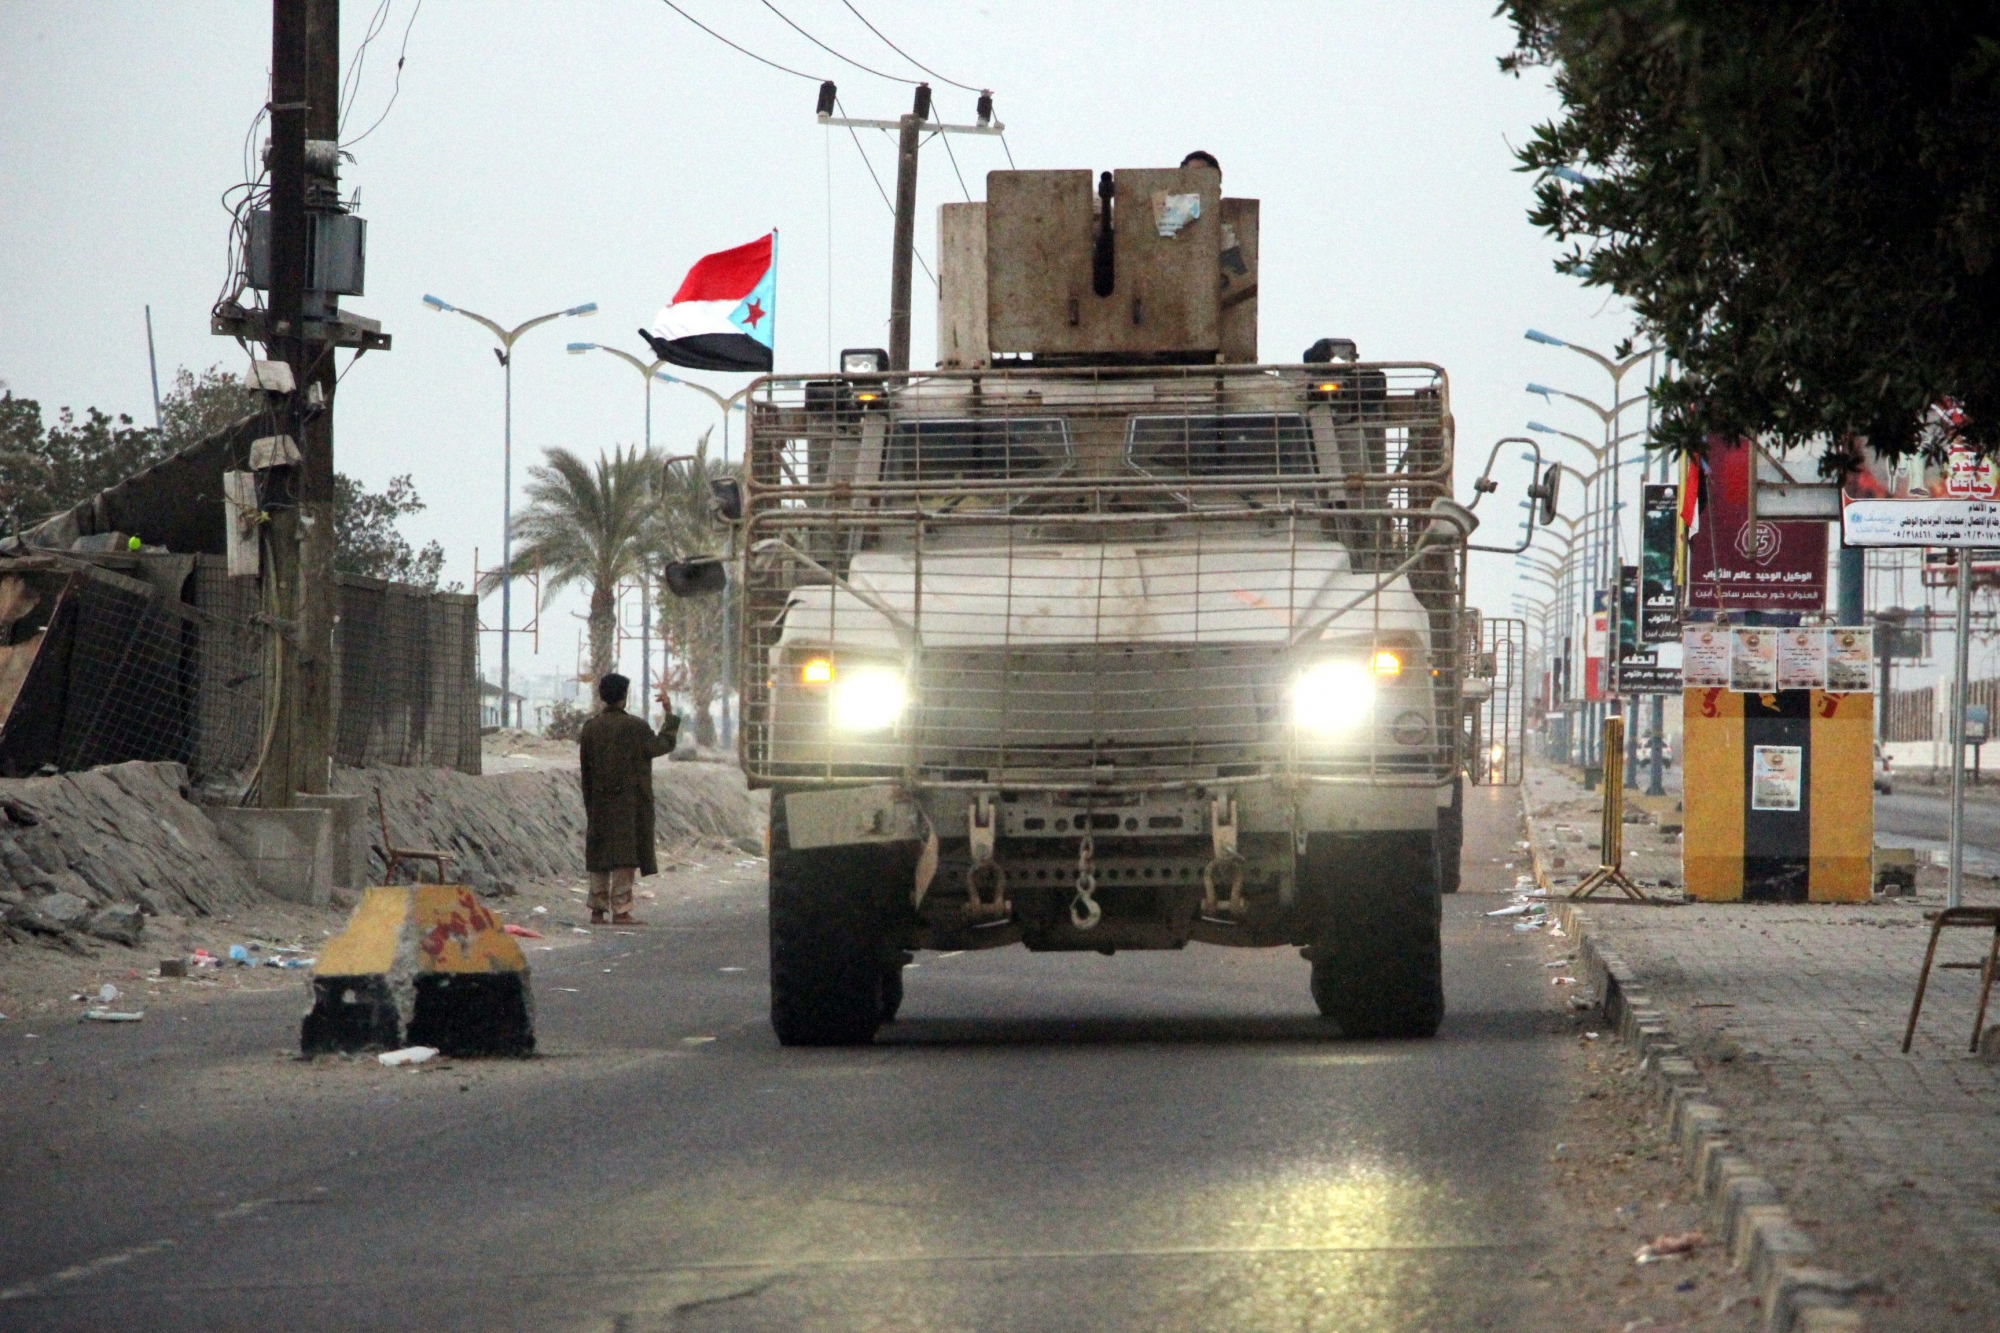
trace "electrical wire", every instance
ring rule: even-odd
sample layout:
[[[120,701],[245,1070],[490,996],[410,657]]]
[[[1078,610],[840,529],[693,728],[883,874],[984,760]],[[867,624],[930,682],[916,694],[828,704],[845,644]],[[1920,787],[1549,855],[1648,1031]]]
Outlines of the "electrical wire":
[[[664,5],[709,36],[738,52],[762,64],[785,73],[816,83],[826,82],[821,76],[803,72],[769,59],[727,38],[696,19],[672,0],[660,0]]]
[[[1009,146],[1004,131],[999,137],[1009,164],[1010,170],[1018,170],[1011,153],[1011,147]]]
[[[887,73],[865,65],[832,48],[806,30],[786,15],[770,0],[759,0],[763,5],[789,27],[817,47],[845,63],[872,75],[900,83],[914,85],[921,81]]]
[[[379,34],[385,24],[393,0],[382,0],[371,17],[360,43],[351,58],[340,88],[338,128],[343,130],[360,87],[360,76],[369,46]]]
[[[969,189],[956,160],[955,153],[952,148],[949,134],[939,131],[934,137],[942,141],[967,202],[973,202]]]
[[[977,93],[987,91],[946,78],[913,58],[878,29],[848,0],[841,0],[845,7],[872,33],[893,51],[917,68],[936,80],[962,90]]]
[[[386,120],[400,93],[400,81],[406,59],[407,47],[414,24],[422,6],[422,0],[417,0],[405,29],[400,46],[391,95],[377,119],[362,133],[341,146],[349,147],[365,139]]]
[[[865,150],[861,144],[853,126],[846,127],[886,207],[893,218],[895,214],[895,204],[890,198]],[[938,287],[938,279],[913,244],[911,253],[934,287]],[[836,98],[836,108],[846,115]]]

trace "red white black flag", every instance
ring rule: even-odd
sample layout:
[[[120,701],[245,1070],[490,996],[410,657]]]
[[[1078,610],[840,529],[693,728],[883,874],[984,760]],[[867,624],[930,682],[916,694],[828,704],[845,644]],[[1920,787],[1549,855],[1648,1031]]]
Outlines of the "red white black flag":
[[[773,339],[775,320],[775,231],[751,243],[702,257],[689,271],[669,304],[661,309],[651,330],[639,330],[656,355],[672,364],[695,369],[768,373],[773,367]]]

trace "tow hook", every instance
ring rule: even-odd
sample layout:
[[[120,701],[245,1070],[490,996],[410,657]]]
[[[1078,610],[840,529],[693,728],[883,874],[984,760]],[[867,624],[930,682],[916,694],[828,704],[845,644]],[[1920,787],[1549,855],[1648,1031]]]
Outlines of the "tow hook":
[[[1204,894],[1201,913],[1205,918],[1240,923],[1247,912],[1242,894],[1245,872],[1245,862],[1238,852],[1236,803],[1232,797],[1219,797],[1211,804],[1212,860],[1203,870]],[[1226,902],[1218,903],[1217,876],[1228,876],[1229,894]]]
[[[1070,908],[1071,919],[1077,929],[1086,931],[1094,928],[1102,919],[1102,909],[1093,896],[1096,885],[1094,870],[1094,836],[1086,831],[1079,844],[1076,892]]]
[[[967,895],[966,916],[973,920],[1006,920],[1012,915],[1012,904],[1007,900],[1005,872],[995,857],[996,814],[990,794],[981,794],[968,809],[968,828],[971,863],[966,875]],[[991,899],[985,895],[990,888]]]

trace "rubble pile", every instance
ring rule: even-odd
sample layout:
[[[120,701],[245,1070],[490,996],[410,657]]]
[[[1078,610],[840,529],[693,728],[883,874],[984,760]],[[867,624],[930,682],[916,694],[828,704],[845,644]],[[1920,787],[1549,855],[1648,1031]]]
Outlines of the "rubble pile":
[[[130,945],[140,942],[146,915],[207,915],[262,899],[243,862],[219,838],[199,807],[186,800],[187,773],[179,763],[129,762],[59,776],[0,780],[0,933],[16,939],[33,936],[63,940],[86,935]]]
[[[585,818],[578,773],[572,766],[474,776],[435,769],[379,768],[336,770],[334,790],[364,796],[370,829],[372,879],[385,869],[375,818],[374,794],[379,788],[386,808],[390,838],[397,846],[448,851],[454,855],[453,878],[484,894],[507,893],[524,883],[582,875]],[[656,838],[661,850],[696,839],[726,843],[751,852],[761,852],[764,818],[761,800],[748,791],[739,768],[717,764],[679,763],[655,765]]]

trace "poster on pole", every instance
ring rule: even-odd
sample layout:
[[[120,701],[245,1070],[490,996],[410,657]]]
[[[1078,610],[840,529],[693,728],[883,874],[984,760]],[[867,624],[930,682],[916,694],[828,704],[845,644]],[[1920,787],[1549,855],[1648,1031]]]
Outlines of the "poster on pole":
[[[1776,683],[1779,690],[1826,689],[1827,637],[1824,629],[1817,627],[1780,629],[1776,633]]]
[[[1679,486],[1671,484],[1647,484],[1643,491],[1641,568],[1642,572],[1641,641],[1648,644],[1671,643],[1680,637],[1679,590],[1676,580],[1676,547]]]
[[[1685,628],[1683,634],[1683,677],[1686,688],[1728,688],[1730,684],[1730,665],[1733,637],[1730,629],[1712,624],[1692,624]]]
[[[1753,746],[1751,809],[1761,811],[1799,811],[1802,805],[1803,773],[1803,746]]]
[[[1750,525],[1747,503],[1750,463],[1748,444],[1710,437],[1707,449],[1709,476],[1697,527],[1689,534],[1686,603],[1689,608],[1814,613],[1824,610],[1828,583],[1826,523],[1816,520],[1766,520]]]
[[[1873,688],[1874,654],[1873,627],[1840,627],[1825,630],[1827,642],[1826,661],[1827,683],[1825,688],[1832,692],[1870,692]]]
[[[1777,689],[1777,631],[1765,628],[1737,628],[1730,631],[1732,640],[1729,687],[1733,692],[1768,693]]]

